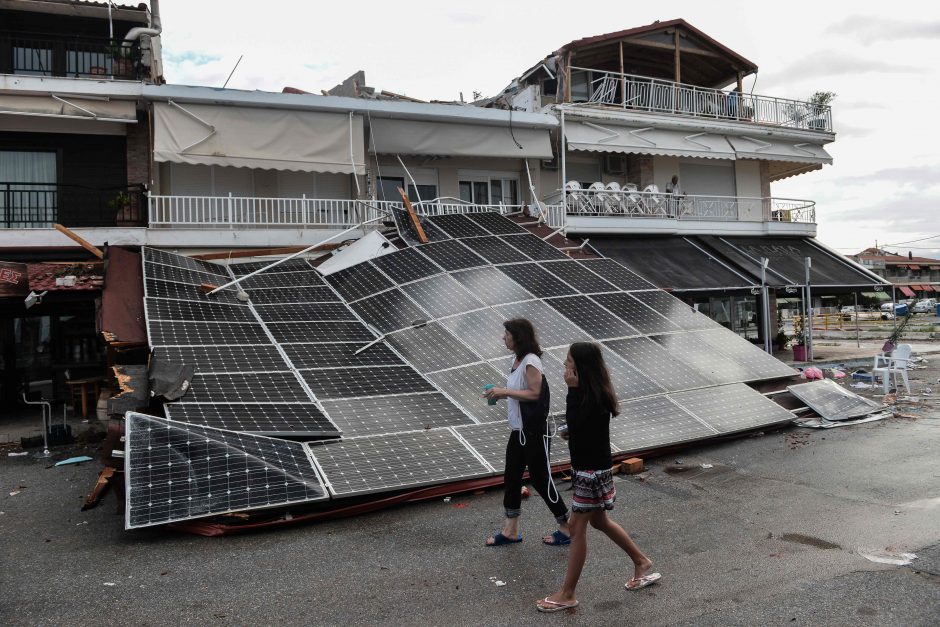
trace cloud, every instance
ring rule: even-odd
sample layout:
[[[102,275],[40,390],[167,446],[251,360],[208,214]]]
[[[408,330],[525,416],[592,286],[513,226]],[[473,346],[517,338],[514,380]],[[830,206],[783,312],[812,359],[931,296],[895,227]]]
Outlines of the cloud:
[[[191,63],[195,65],[204,65],[221,60],[220,56],[197,51],[189,50],[183,51],[178,53],[171,50],[164,49],[163,54],[164,61],[176,64]]]
[[[484,22],[486,18],[482,15],[463,12],[450,12],[447,16],[450,21],[460,24],[479,24]]]
[[[923,165],[880,169],[870,173],[852,176],[843,176],[832,180],[833,184],[840,187],[851,185],[882,183],[889,183],[899,186],[914,186],[915,189],[922,190],[937,184],[940,179],[940,164]],[[933,199],[934,207],[940,206],[940,199]]]
[[[892,74],[911,74],[923,71],[915,66],[888,62],[877,59],[870,59],[833,50],[820,50],[797,60],[780,70],[769,73],[773,81],[780,83],[794,81],[800,81],[810,78],[835,77],[843,77],[849,75],[861,75],[877,73]]]
[[[846,35],[870,43],[881,41],[890,41],[914,39],[935,39],[940,37],[940,21],[902,20],[880,17],[856,15],[847,18],[826,28],[824,33],[829,34]]]
[[[873,224],[882,224],[894,233],[914,233],[912,237],[901,239],[916,239],[918,232],[924,236],[937,232],[936,210],[940,202],[940,197],[911,193],[882,198],[875,204],[832,212],[830,217],[850,220],[856,225]]]
[[[858,138],[865,137],[872,134],[876,130],[869,126],[857,126],[840,122],[836,124],[835,129],[840,139],[843,139],[847,137]]]

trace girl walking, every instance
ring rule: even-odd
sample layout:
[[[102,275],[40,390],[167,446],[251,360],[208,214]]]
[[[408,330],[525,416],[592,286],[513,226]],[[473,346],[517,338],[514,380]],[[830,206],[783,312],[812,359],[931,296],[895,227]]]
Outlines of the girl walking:
[[[579,604],[575,591],[587,555],[586,532],[588,524],[603,532],[629,555],[634,565],[633,577],[624,586],[629,590],[636,590],[656,582],[662,577],[659,573],[648,574],[653,563],[640,549],[620,525],[608,517],[607,511],[612,510],[616,495],[611,472],[612,461],[610,450],[609,425],[611,415],[618,415],[619,407],[600,348],[595,343],[582,343],[571,344],[565,363],[565,380],[569,388],[566,403],[567,432],[561,436],[568,439],[573,475],[573,505],[569,526],[571,539],[567,571],[563,585],[559,591],[538,601],[538,611],[555,612],[575,607]]]

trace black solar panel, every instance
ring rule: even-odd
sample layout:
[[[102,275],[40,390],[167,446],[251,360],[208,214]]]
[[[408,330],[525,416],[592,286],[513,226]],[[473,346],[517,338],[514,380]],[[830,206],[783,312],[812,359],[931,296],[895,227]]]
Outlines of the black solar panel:
[[[460,238],[478,236],[490,235],[489,232],[462,214],[437,215],[429,218],[433,223],[444,231],[453,238]]]
[[[171,419],[198,425],[240,432],[288,436],[339,436],[339,431],[313,403],[278,404],[248,404],[226,403],[200,404],[170,403],[165,405],[165,410]]]
[[[420,375],[408,366],[390,366],[388,367],[362,368],[342,368],[323,370],[302,370],[301,374],[315,394],[320,399],[403,394],[435,390]]]
[[[450,275],[440,275],[403,286],[402,290],[407,294],[434,318],[439,318],[481,308],[485,304],[466,289]]]
[[[634,290],[641,290],[656,289],[656,286],[632,272],[622,265],[611,259],[605,258],[600,259],[587,259],[578,261],[590,270],[621,289],[629,291]]]
[[[294,303],[326,302],[333,301],[339,302],[341,300],[330,287],[324,286],[320,287],[293,287],[289,289],[252,289],[246,290],[253,304]]]
[[[338,271],[327,276],[326,281],[334,287],[340,295],[348,301],[353,301],[393,287],[393,283],[375,267],[366,261],[349,268]]]
[[[735,333],[731,334],[722,329],[715,329],[706,331],[701,331],[696,334],[702,341],[716,352],[741,365],[746,369],[748,376],[742,380],[759,380],[793,376],[797,374],[794,369]]]
[[[359,342],[350,343],[289,344],[283,344],[282,348],[296,368],[323,368],[392,365],[404,365],[404,362],[382,343],[375,343],[357,354],[355,354],[367,344]]]
[[[506,235],[499,238],[515,248],[521,251],[530,258],[536,261],[565,260],[569,257],[562,251],[547,243],[537,236],[530,234],[522,234],[518,235]]]
[[[715,436],[717,432],[682,409],[665,396],[659,396],[638,400],[621,402],[619,415],[611,419],[610,426],[611,444],[621,452],[638,452],[672,444],[689,442]]]
[[[582,293],[588,294],[602,292],[610,292],[619,291],[619,288],[600,277],[575,260],[551,262],[540,264],[540,267],[562,280]]]
[[[267,345],[167,346],[155,346],[154,351],[154,360],[178,364],[194,365],[197,373],[234,372],[289,371],[289,367],[274,344]]]
[[[638,331],[610,312],[585,296],[571,296],[546,299],[545,302],[555,309],[590,335],[598,339],[607,339],[638,335]]]
[[[591,337],[549,306],[543,301],[529,301],[527,302],[503,305],[496,308],[499,313],[507,319],[514,318],[525,318],[531,321],[535,328],[538,340],[543,347],[566,345],[579,341],[590,341]]]
[[[687,332],[653,336],[651,338],[666,349],[672,357],[690,366],[698,371],[716,384],[725,384],[750,380],[750,374],[744,365],[719,353],[703,341],[700,332]]]
[[[260,324],[203,322],[159,321],[149,322],[150,345],[194,345],[217,344],[223,345],[242,344],[263,344],[271,342]]]
[[[231,289],[226,289],[211,295],[208,294],[197,285],[158,280],[147,278],[145,282],[145,296],[153,298],[162,298],[197,301],[211,303],[231,303],[238,304],[235,291]]]
[[[263,322],[304,321],[325,321],[356,320],[354,313],[343,302],[325,302],[321,303],[303,303],[260,305],[255,305],[255,309]]]
[[[382,333],[387,333],[412,326],[417,323],[422,323],[428,321],[429,315],[415,304],[399,289],[393,289],[376,295],[365,298],[350,305],[363,320],[377,329]]]
[[[365,398],[354,398],[324,401],[323,406],[343,432],[344,437],[391,433],[472,423],[472,420],[444,396],[438,393],[424,393],[420,394]]]
[[[256,319],[247,305],[223,303],[146,298],[145,304],[149,320],[166,320],[224,322],[256,322]]]
[[[497,237],[493,236],[480,237],[461,240],[462,243],[488,261],[493,264],[498,264],[530,261],[527,257],[518,250]]]
[[[495,405],[489,405],[487,401],[482,395],[486,384],[504,385],[506,381],[506,374],[498,371],[492,365],[485,363],[480,363],[442,371],[426,375],[442,392],[478,420],[482,422],[488,422],[506,419],[507,413],[505,402],[500,402]]]
[[[435,264],[414,248],[407,248],[373,258],[371,262],[394,281],[399,284],[406,283],[424,278],[442,272],[441,268]]]
[[[125,465],[126,473],[127,528],[137,528],[255,508],[273,507],[298,502],[325,500],[328,496],[303,444],[259,436],[255,436],[184,424],[131,412],[126,421],[127,440]]]
[[[510,437],[519,437],[518,433],[512,434],[505,420],[481,424],[456,427],[453,429],[498,473],[504,473],[506,448]],[[552,466],[568,463],[570,458],[567,442],[556,436],[550,440],[549,460]]]
[[[309,271],[311,268],[310,264],[304,259],[295,258],[281,263],[263,272],[262,274],[268,274],[288,272]],[[236,276],[243,276],[255,271],[260,270],[269,266],[277,260],[275,259],[240,263],[232,263],[227,265]]]
[[[205,273],[215,274],[224,277],[228,276],[224,267],[213,263],[149,247],[142,247],[143,257],[146,262],[174,266]]]
[[[306,403],[312,401],[292,372],[274,372],[256,373],[196,374],[193,378],[190,390],[179,401],[185,403]]]
[[[539,298],[546,298],[554,296],[571,295],[577,293],[572,288],[543,269],[536,262],[503,266],[499,266],[499,270],[503,272],[526,289]]]
[[[422,243],[413,220],[407,210],[390,207],[399,234],[404,241],[410,246],[415,246]],[[418,215],[418,219],[427,241],[432,242],[448,239],[448,235],[439,229],[424,216]]]
[[[346,342],[368,342],[375,339],[375,335],[360,322],[295,322],[285,323],[268,323],[267,326],[275,340],[280,343],[323,343]]]
[[[606,308],[642,333],[647,334],[667,332],[680,330],[680,328],[658,313],[637,300],[631,294],[619,293],[590,295],[590,298]]]
[[[487,212],[483,213],[471,213],[465,214],[469,219],[482,226],[491,233],[498,235],[520,233],[529,233],[525,229],[509,219],[492,212]]]
[[[690,306],[676,298],[662,291],[653,291],[649,292],[638,292],[631,295],[655,310],[685,330],[712,329],[720,326],[707,316],[696,311]]]
[[[271,273],[265,272],[243,279],[239,284],[245,289],[282,289],[289,292],[295,287],[304,287],[323,286],[324,282],[319,272],[312,270],[307,271]]]
[[[394,348],[401,355],[420,372],[424,373],[476,362],[479,358],[438,323],[431,323],[421,327],[400,331],[385,338]]]
[[[676,359],[665,349],[648,338],[644,337],[638,337],[604,342],[607,346],[628,363],[669,391],[682,390],[713,385],[710,378]]]
[[[484,309],[443,319],[440,323],[457,337],[465,342],[483,359],[488,359],[505,356],[509,352],[503,341],[504,330],[503,323],[508,318],[502,314],[490,309]]]
[[[793,414],[744,384],[734,384],[706,389],[678,392],[669,395],[676,403],[720,433],[724,434],[778,424],[783,424],[793,420]]]
[[[144,268],[146,277],[165,281],[169,281],[194,285],[209,284],[219,286],[229,282],[228,278],[220,275],[173,266],[154,263],[146,263]]]
[[[451,276],[461,283],[472,293],[484,303],[488,305],[495,305],[533,299],[534,295],[497,268],[488,266],[453,273]]]
[[[419,250],[444,269],[449,271],[458,270],[486,265],[487,261],[456,240],[449,241],[432,243],[420,246]]]

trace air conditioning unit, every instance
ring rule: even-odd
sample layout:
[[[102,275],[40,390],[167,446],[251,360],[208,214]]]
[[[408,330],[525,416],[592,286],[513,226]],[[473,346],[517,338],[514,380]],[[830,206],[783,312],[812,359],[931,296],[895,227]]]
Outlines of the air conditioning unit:
[[[626,158],[622,155],[617,155],[607,154],[604,158],[604,169],[606,173],[616,175],[621,175],[626,173]]]
[[[557,157],[553,157],[552,159],[548,160],[542,160],[541,165],[542,169],[547,170],[555,170],[559,169],[559,162]]]

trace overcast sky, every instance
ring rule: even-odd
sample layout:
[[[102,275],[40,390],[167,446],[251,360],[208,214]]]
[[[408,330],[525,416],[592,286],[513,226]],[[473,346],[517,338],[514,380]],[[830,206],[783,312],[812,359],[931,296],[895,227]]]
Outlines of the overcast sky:
[[[678,1],[667,4],[593,1],[540,3],[481,0],[473,2],[380,2],[369,0],[329,3],[287,0],[236,3],[217,0],[161,0],[165,71],[169,83],[221,86],[241,54],[245,55],[228,87],[277,91],[288,85],[316,93],[333,86],[359,69],[366,71],[368,85],[423,99],[457,100],[462,92],[468,101],[475,91],[490,97],[542,57],[574,39],[676,18],[685,20],[759,66],[759,75],[746,78],[745,89],[761,95],[805,99],[818,89],[837,93],[833,108],[837,140],[826,148],[834,156],[834,165],[773,184],[772,196],[816,200],[819,240],[847,254],[878,243],[892,244],[933,237],[891,248],[921,256],[940,256],[940,115],[940,7],[919,2],[917,10],[897,10],[904,3],[860,2],[771,3]]]

